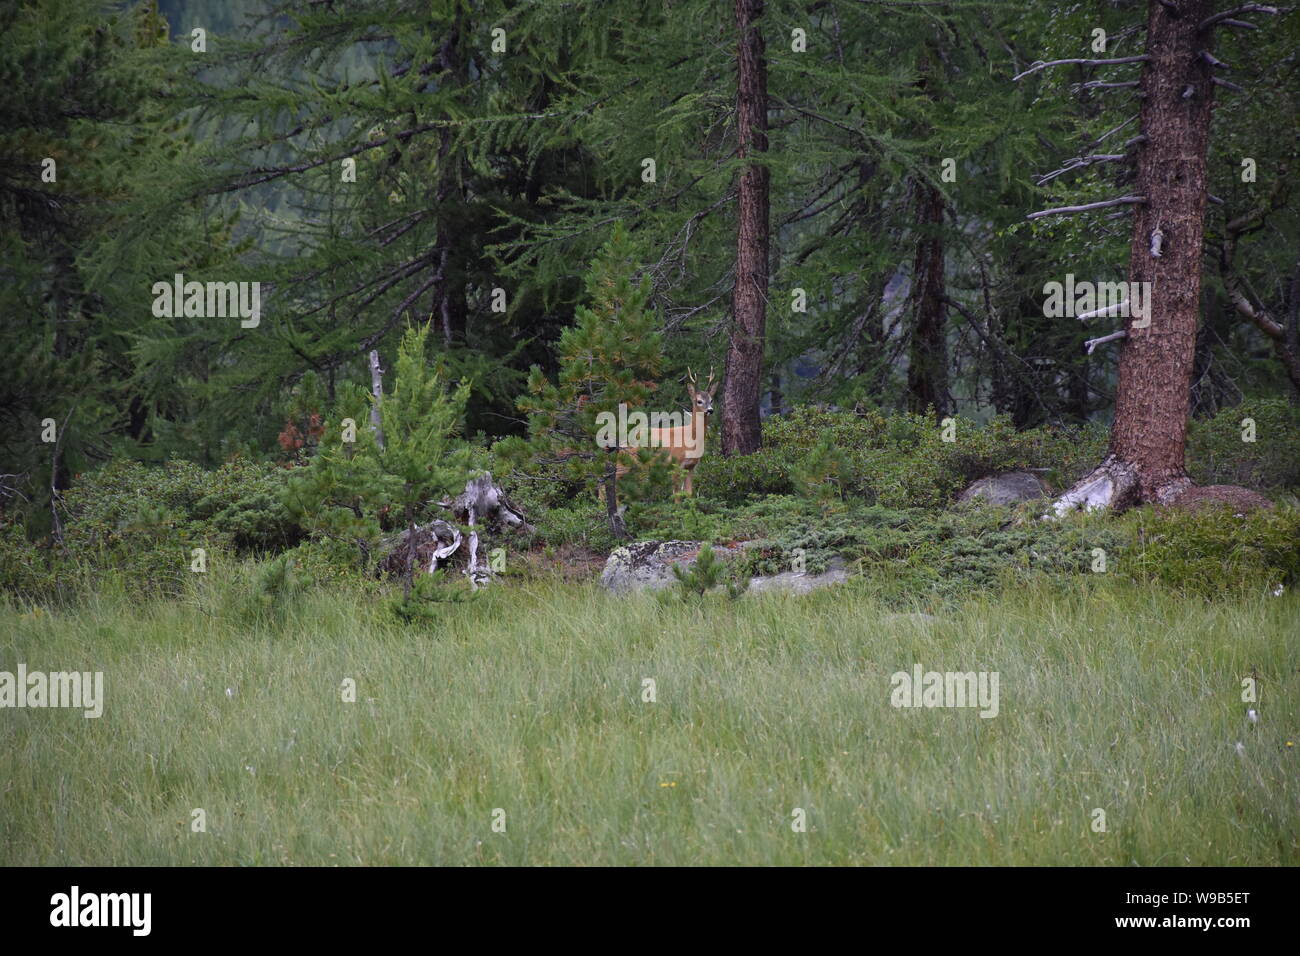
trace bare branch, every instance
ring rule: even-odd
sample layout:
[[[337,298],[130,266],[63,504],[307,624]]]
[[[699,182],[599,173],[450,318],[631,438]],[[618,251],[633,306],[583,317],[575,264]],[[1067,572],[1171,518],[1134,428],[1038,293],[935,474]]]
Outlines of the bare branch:
[[[1199,33],[1221,23],[1233,26],[1246,26],[1252,29],[1259,29],[1256,25],[1233,19],[1241,14],[1252,13],[1260,13],[1276,16],[1279,12],[1277,8],[1255,3],[1248,3],[1243,5],[1214,15],[1201,22],[1197,28]]]
[[[1151,57],[1145,54],[1126,57],[1103,59],[1072,58],[1049,61],[1037,61],[1026,70],[1011,79],[1014,83],[1023,77],[1048,67],[1059,65],[1070,65],[1105,66],[1149,61]]]
[[[1200,55],[1210,66],[1228,70],[1233,69],[1230,65],[1220,60],[1208,51],[1203,50]]]
[[[1029,214],[1025,219],[1032,220],[1052,215],[1079,213],[1104,208],[1108,208],[1124,204],[1141,204],[1147,201],[1146,197],[1130,195],[1104,201],[1073,206],[1058,207],[1039,211]]]
[[[1128,332],[1124,330],[1120,330],[1110,334],[1085,341],[1086,353],[1090,355],[1098,345],[1126,338]]]
[[[1042,186],[1061,175],[1074,170],[1085,168],[1097,163],[1122,161],[1127,158],[1127,154],[1091,154],[1087,156],[1077,157],[1070,160],[1061,168],[1039,177],[1036,181],[1037,185]]]
[[[1129,304],[1127,299],[1122,302],[1087,312],[1081,313],[1075,317],[1080,321],[1086,321],[1098,317],[1108,317],[1120,314],[1127,309]]]
[[[1242,93],[1246,92],[1241,86],[1233,82],[1224,79],[1214,75],[1211,80],[1214,85],[1220,86],[1231,90],[1235,92]]]
[[[1132,88],[1139,86],[1139,81],[1134,80],[1132,81],[1112,82],[1100,81],[1089,81],[1079,84],[1075,84],[1073,88],[1076,90],[1099,89]]]
[[[1134,114],[1120,124],[1100,136],[1091,143],[1091,147],[1095,147],[1108,138],[1121,130],[1125,127],[1139,118],[1139,114]]]
[[[1226,223],[1224,229],[1225,237],[1218,250],[1218,263],[1225,290],[1236,311],[1251,322],[1271,340],[1275,353],[1282,363],[1293,386],[1300,394],[1300,359],[1288,342],[1285,326],[1276,320],[1262,304],[1255,306],[1247,294],[1245,281],[1235,268],[1236,250],[1241,237],[1263,229],[1269,216],[1285,204],[1285,191],[1283,185],[1289,178],[1284,174],[1277,178],[1268,196],[1253,208]]]

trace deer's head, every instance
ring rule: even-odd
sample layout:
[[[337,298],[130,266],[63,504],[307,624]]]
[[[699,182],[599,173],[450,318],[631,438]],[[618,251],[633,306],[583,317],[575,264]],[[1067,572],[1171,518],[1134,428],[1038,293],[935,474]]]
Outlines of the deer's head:
[[[703,388],[699,388],[694,374],[688,366],[687,386],[691,401],[691,410],[693,414],[705,418],[713,412],[713,398],[717,388],[712,367],[710,370],[709,377]]]

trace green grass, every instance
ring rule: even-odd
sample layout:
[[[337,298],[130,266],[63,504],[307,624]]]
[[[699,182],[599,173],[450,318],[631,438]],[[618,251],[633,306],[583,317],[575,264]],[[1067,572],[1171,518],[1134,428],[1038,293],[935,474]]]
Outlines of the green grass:
[[[107,702],[99,720],[68,710],[0,710],[0,864],[1188,864],[1293,865],[1299,862],[1297,757],[1300,602],[1293,593],[1217,604],[1090,578],[1071,587],[1031,588],[969,601],[930,620],[892,615],[861,585],[804,597],[680,602],[610,598],[589,585],[503,585],[470,604],[445,606],[438,627],[404,627],[385,620],[373,598],[311,591],[280,623],[249,626],[210,596],[145,604],[104,596],[72,611],[0,607],[0,670],[104,670]],[[982,720],[974,710],[901,710],[889,706],[890,674],[919,664],[928,669],[1000,672],[1000,715]],[[1246,722],[1239,683],[1255,667],[1261,677],[1260,723]],[[642,678],[656,680],[658,702],[641,702]],[[356,679],[358,702],[341,702],[341,681]],[[193,808],[206,810],[207,833],[189,830]],[[807,811],[807,833],[790,829],[795,807]],[[1106,811],[1108,831],[1092,832],[1091,812]],[[493,808],[505,809],[506,833],[491,830]]]

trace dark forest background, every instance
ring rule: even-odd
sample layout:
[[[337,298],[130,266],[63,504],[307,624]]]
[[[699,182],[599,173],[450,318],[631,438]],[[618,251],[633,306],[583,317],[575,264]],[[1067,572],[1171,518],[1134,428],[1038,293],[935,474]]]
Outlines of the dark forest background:
[[[589,263],[621,223],[664,346],[663,383],[725,362],[733,327],[738,187],[736,26],[731,5],[712,2],[485,2],[178,0],[118,4],[46,0],[6,5],[0,16],[0,232],[2,236],[0,458],[13,502],[112,459],[221,461],[284,457],[285,433],[368,388],[367,352],[392,360],[406,325],[430,322],[429,355],[451,380],[472,381],[464,430],[484,443],[525,430],[518,403],[530,366],[554,377],[560,333],[574,324]],[[1009,421],[1015,428],[1107,422],[1113,408],[1118,344],[1083,349],[1106,323],[1043,317],[1043,285],[1052,280],[1125,280],[1130,227],[1123,211],[1026,221],[1032,210],[1104,199],[1125,191],[1126,164],[1078,158],[1124,151],[1137,108],[1131,67],[1066,66],[1011,81],[1035,60],[1139,53],[1145,4],[1136,0],[999,3],[774,0],[763,7],[770,225],[758,413],[765,417],[805,404]],[[1293,190],[1300,125],[1300,17],[1288,13],[1255,30],[1223,30],[1216,49],[1242,91],[1219,90],[1211,142],[1207,245],[1191,413],[1200,419],[1253,398],[1295,400],[1284,357],[1295,355],[1300,301],[1300,227]],[[151,286],[178,273],[189,279],[262,282],[262,324],[252,330],[233,320],[154,317]],[[1250,301],[1286,329],[1272,338],[1233,305],[1221,274],[1225,224],[1263,204],[1263,213],[1236,241],[1230,267]],[[58,449],[33,440],[47,418],[60,425]],[[342,159],[356,159],[356,182],[342,182]],[[192,50],[193,29],[206,30],[206,53]],[[42,181],[44,159],[56,161],[57,181]]]

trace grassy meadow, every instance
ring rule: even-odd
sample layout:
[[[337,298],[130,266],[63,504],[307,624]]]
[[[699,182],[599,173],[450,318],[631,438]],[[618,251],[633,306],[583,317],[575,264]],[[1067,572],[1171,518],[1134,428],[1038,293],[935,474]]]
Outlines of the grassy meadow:
[[[0,670],[103,670],[107,703],[97,720],[70,709],[0,711],[0,864],[445,865],[915,864],[1294,865],[1300,862],[1300,789],[1295,742],[1300,731],[1300,600],[1292,591],[1211,602],[1098,577],[970,597],[928,617],[887,608],[862,581],[804,597],[611,598],[589,583],[504,584],[470,602],[444,605],[436,623],[402,626],[352,591],[312,590],[284,612],[249,624],[201,589],[184,600],[135,601],[103,594],[68,612],[0,602]],[[1000,714],[984,720],[972,709],[894,709],[889,676],[919,663],[926,670],[999,672]],[[1247,721],[1240,681],[1259,675],[1258,723]],[[792,830],[795,807],[806,812],[806,833]],[[206,833],[191,830],[196,807],[206,814]],[[356,702],[342,701],[346,678],[356,681]],[[1095,807],[1105,810],[1106,832],[1093,830]],[[655,681],[655,702],[642,700],[645,678]],[[504,833],[492,828],[496,809],[504,810]]]

